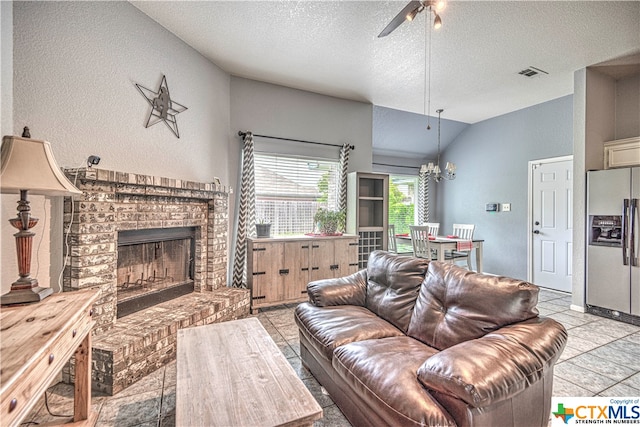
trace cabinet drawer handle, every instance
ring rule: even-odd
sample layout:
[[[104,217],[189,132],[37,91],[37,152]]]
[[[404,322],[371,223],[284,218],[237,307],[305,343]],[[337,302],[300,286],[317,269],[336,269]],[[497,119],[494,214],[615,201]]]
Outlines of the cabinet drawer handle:
[[[309,271],[309,268],[307,267],[305,268],[301,268],[301,271]]]
[[[49,364],[53,363],[53,362],[55,358],[54,354],[50,354],[48,360],[49,360]]]
[[[265,272],[253,272],[252,275],[255,276],[260,275],[264,275],[267,273]]]
[[[357,246],[360,244],[357,242],[353,242],[355,243],[349,243],[349,246]]]
[[[318,248],[321,246],[317,245],[312,245],[312,248]]]
[[[18,402],[16,398],[12,398],[9,405],[9,412],[12,412],[17,406]]]
[[[301,290],[301,294],[306,294],[309,292],[307,290],[303,290],[302,292]]]
[[[312,271],[319,270],[319,267],[312,267]]]
[[[333,264],[335,265],[331,265],[330,268],[332,270],[336,270],[340,267],[339,266],[338,264]]]
[[[358,263],[349,263],[349,266],[358,266]]]
[[[280,275],[288,275],[289,273],[289,269],[280,269],[279,272]]]
[[[252,297],[252,300],[266,299],[266,296],[254,296],[256,297]]]
[[[308,249],[309,247],[309,245],[304,245],[300,247],[303,249]]]
[[[256,251],[266,251],[266,248],[262,247],[264,248],[254,248],[251,250]]]

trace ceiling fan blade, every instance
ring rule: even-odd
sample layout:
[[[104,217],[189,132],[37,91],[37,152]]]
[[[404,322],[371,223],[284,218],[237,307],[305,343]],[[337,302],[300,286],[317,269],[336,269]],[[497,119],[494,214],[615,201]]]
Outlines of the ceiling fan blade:
[[[407,15],[413,11],[421,7],[422,5],[420,1],[410,1],[392,20],[384,29],[378,36],[378,38],[384,37],[391,33],[398,27],[407,19]]]

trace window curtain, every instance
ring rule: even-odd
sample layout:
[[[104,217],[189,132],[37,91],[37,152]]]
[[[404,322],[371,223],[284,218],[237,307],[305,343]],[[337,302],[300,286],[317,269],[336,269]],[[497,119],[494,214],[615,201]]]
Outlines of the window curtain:
[[[426,168],[423,167],[419,172],[418,193],[418,224],[420,225],[429,222],[429,183]]]
[[[247,283],[246,276],[246,237],[255,236],[255,182],[254,159],[254,144],[252,132],[247,132],[244,137],[244,142],[241,161],[241,166],[242,170],[238,214],[238,223],[236,236],[236,240],[232,286],[245,288]]]
[[[344,213],[344,217],[345,219],[341,225],[340,223],[342,229],[344,229],[346,222],[347,200],[347,183],[348,167],[349,157],[351,149],[351,145],[344,143],[340,150],[339,163],[339,180],[338,203],[338,210]]]

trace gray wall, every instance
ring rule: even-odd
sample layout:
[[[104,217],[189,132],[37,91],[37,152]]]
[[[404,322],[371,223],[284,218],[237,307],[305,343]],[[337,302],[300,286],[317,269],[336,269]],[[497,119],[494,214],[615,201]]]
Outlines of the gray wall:
[[[127,2],[14,2],[14,121],[16,129],[28,124],[33,138],[49,139],[58,162],[64,166],[81,166],[90,154],[102,156],[101,168],[206,182],[218,175],[224,183],[228,182],[228,161],[218,153],[226,151],[229,140],[229,76],[179,39]],[[177,116],[180,140],[162,123],[144,128],[151,107],[133,84],[138,83],[150,89],[156,90],[164,73],[173,99],[189,108]]]
[[[563,156],[572,154],[573,145],[572,110],[572,96],[566,96],[551,101],[471,125],[446,150],[444,156],[447,160],[455,162],[458,167],[456,180],[435,184],[439,187],[435,220],[440,222],[443,234],[452,228],[453,223],[476,223],[475,237],[486,239],[484,246],[484,271],[523,279],[527,279],[527,244],[528,162],[532,160]],[[485,213],[485,203],[511,203],[511,212]]]
[[[616,132],[615,139],[621,139],[638,136],[640,135],[640,74],[621,79],[616,82],[615,128]]]
[[[230,111],[229,104],[230,76],[127,2],[13,2],[13,131],[18,132],[27,124],[33,137],[49,140],[60,167],[84,166],[88,155],[95,154],[102,156],[101,168],[206,182],[217,176],[227,186],[236,172],[228,158]],[[51,232],[51,241],[34,242],[33,270],[52,265],[51,281],[55,282],[60,271],[62,246],[60,198],[53,198],[51,210],[44,202],[32,201],[42,222],[36,226],[37,239]],[[155,90],[159,84],[164,73],[173,99],[189,108],[177,116],[180,140],[162,123],[145,129],[150,107],[135,87],[134,82]],[[15,264],[15,249],[11,233],[2,228],[2,266]],[[2,293],[17,277],[17,271],[11,268],[2,268]],[[2,34],[4,40],[6,16],[3,12]],[[6,108],[3,81],[3,113]],[[41,285],[50,285],[48,278]],[[2,12],[7,2],[2,2]]]
[[[13,3],[8,1],[2,1],[0,4],[0,90],[1,96],[0,123],[2,135],[9,135],[13,133]]]
[[[428,116],[379,106],[373,106],[373,137],[374,155],[383,156],[397,156],[419,160],[423,163],[436,159],[438,136],[438,117],[432,115],[430,120],[431,130],[427,130]],[[441,117],[441,145],[443,151],[451,141],[455,140],[460,133],[467,128],[469,124],[448,119]]]
[[[372,104],[337,98],[238,77],[231,77],[231,128],[234,135],[240,130],[265,135],[342,145],[348,142],[356,147],[350,160],[350,171],[370,171],[372,156]],[[291,142],[283,142],[255,137],[256,149],[260,149],[293,154],[337,158],[338,149]],[[240,138],[236,138],[240,148]],[[239,154],[239,148],[235,151]]]

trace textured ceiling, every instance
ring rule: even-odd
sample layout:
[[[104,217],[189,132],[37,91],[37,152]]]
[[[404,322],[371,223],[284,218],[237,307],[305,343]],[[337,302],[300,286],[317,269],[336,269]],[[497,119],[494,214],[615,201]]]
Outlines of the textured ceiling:
[[[406,22],[389,36],[378,40],[377,35],[408,1],[230,1],[176,1],[170,2],[144,1],[131,3],[172,32],[230,74],[333,96],[356,100],[405,111],[424,113],[425,61],[425,13],[420,14],[413,22]],[[590,65],[640,51],[640,1],[601,2],[589,1],[450,1],[441,15],[444,24],[441,30],[433,33],[431,73],[431,116],[437,108],[445,108],[445,118],[468,123],[473,123],[573,93],[573,72]],[[522,77],[517,72],[530,66],[540,68],[550,74],[531,78]]]

